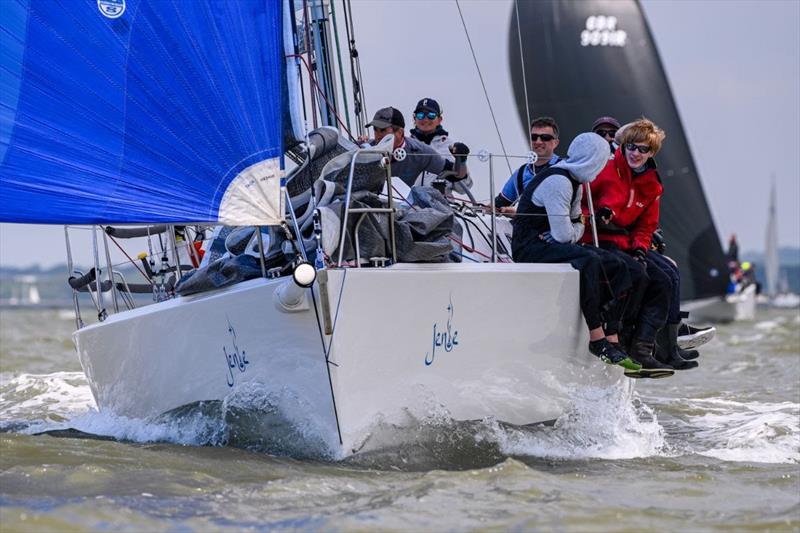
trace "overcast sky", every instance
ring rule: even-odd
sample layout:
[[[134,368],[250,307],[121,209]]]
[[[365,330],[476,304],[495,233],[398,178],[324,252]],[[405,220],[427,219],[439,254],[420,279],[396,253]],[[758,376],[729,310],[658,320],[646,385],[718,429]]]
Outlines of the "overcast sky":
[[[800,246],[800,68],[800,2],[796,0],[776,1],[699,1],[643,0],[643,5],[663,61],[720,235],[724,240],[732,232],[738,233],[741,249],[762,250],[764,246],[770,175],[775,174],[778,189],[779,241],[780,246]],[[65,261],[63,227],[0,224],[0,264],[7,266],[52,265]],[[468,24],[478,30],[484,29],[472,14],[480,11],[477,2],[462,1]],[[399,25],[403,38],[419,40],[419,34]],[[374,9],[375,3],[353,2],[359,25],[358,9]],[[452,2],[439,2],[434,7],[452,9]],[[371,81],[365,69],[365,83],[379,85],[380,81]],[[368,32],[369,23],[356,26],[359,31]],[[398,43],[394,53],[404,54],[403,46]],[[366,67],[370,50],[362,50]],[[486,38],[486,31],[473,39]],[[425,72],[427,76],[435,75],[435,70]]]

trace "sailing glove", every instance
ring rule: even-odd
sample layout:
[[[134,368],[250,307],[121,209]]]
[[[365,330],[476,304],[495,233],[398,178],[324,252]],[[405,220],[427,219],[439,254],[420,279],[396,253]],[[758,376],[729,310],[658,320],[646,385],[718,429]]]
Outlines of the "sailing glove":
[[[542,240],[548,243],[557,243],[556,239],[552,236],[550,231],[546,231],[546,232],[540,234],[539,236],[540,240]]]
[[[468,155],[469,155],[470,151],[469,147],[463,143],[459,142],[455,142],[450,148],[451,152],[455,155],[456,159],[461,163],[465,163]]]
[[[614,214],[613,210],[608,207],[601,207],[595,212],[596,216],[605,224],[609,224]]]
[[[643,264],[646,264],[647,253],[645,249],[640,247],[633,250],[632,254],[631,254],[634,258],[634,259]]]

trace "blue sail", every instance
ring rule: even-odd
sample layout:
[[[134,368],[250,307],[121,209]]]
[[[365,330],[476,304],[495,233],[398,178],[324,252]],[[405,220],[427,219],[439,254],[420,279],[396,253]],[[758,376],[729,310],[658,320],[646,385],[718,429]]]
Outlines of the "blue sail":
[[[274,224],[283,219],[282,81],[283,71],[281,0],[3,0],[0,18],[0,222],[92,224],[97,223],[218,222],[226,224]]]

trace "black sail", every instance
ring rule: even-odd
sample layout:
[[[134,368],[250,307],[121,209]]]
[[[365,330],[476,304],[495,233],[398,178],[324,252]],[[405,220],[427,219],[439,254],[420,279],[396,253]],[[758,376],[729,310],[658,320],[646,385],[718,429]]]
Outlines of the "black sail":
[[[590,130],[592,122],[599,116],[612,115],[624,123],[642,116],[651,119],[667,132],[667,139],[656,159],[665,190],[661,205],[660,223],[668,243],[667,254],[678,262],[682,277],[681,299],[688,300],[724,294],[727,286],[726,261],[676,106],[653,39],[639,4],[634,0],[561,0],[518,2],[529,107],[532,116],[553,116],[561,127],[562,153],[574,135]],[[509,49],[510,67],[519,116],[524,129],[528,120],[525,99],[516,14],[513,8],[509,30]]]

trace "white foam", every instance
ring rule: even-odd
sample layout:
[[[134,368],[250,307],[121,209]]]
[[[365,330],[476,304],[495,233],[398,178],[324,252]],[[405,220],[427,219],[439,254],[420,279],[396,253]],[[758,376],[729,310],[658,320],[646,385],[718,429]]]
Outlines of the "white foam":
[[[14,375],[6,374],[0,376],[0,420],[20,420],[35,421],[44,419],[59,420],[83,412],[95,407],[95,403],[84,374],[80,372],[57,372],[49,374],[40,375],[26,374]]]
[[[689,417],[688,424],[698,429],[694,435],[700,445],[695,453],[728,461],[800,464],[800,404],[789,402],[772,403],[762,402],[744,402],[715,398],[689,400],[690,406],[705,411],[702,415]]]
[[[572,407],[558,419],[553,427],[541,427],[534,430],[497,428],[494,435],[505,454],[569,459],[599,458],[608,459],[624,459],[659,455],[667,452],[665,433],[652,410],[640,402],[635,394],[615,388],[608,389],[587,388],[574,391]]]

